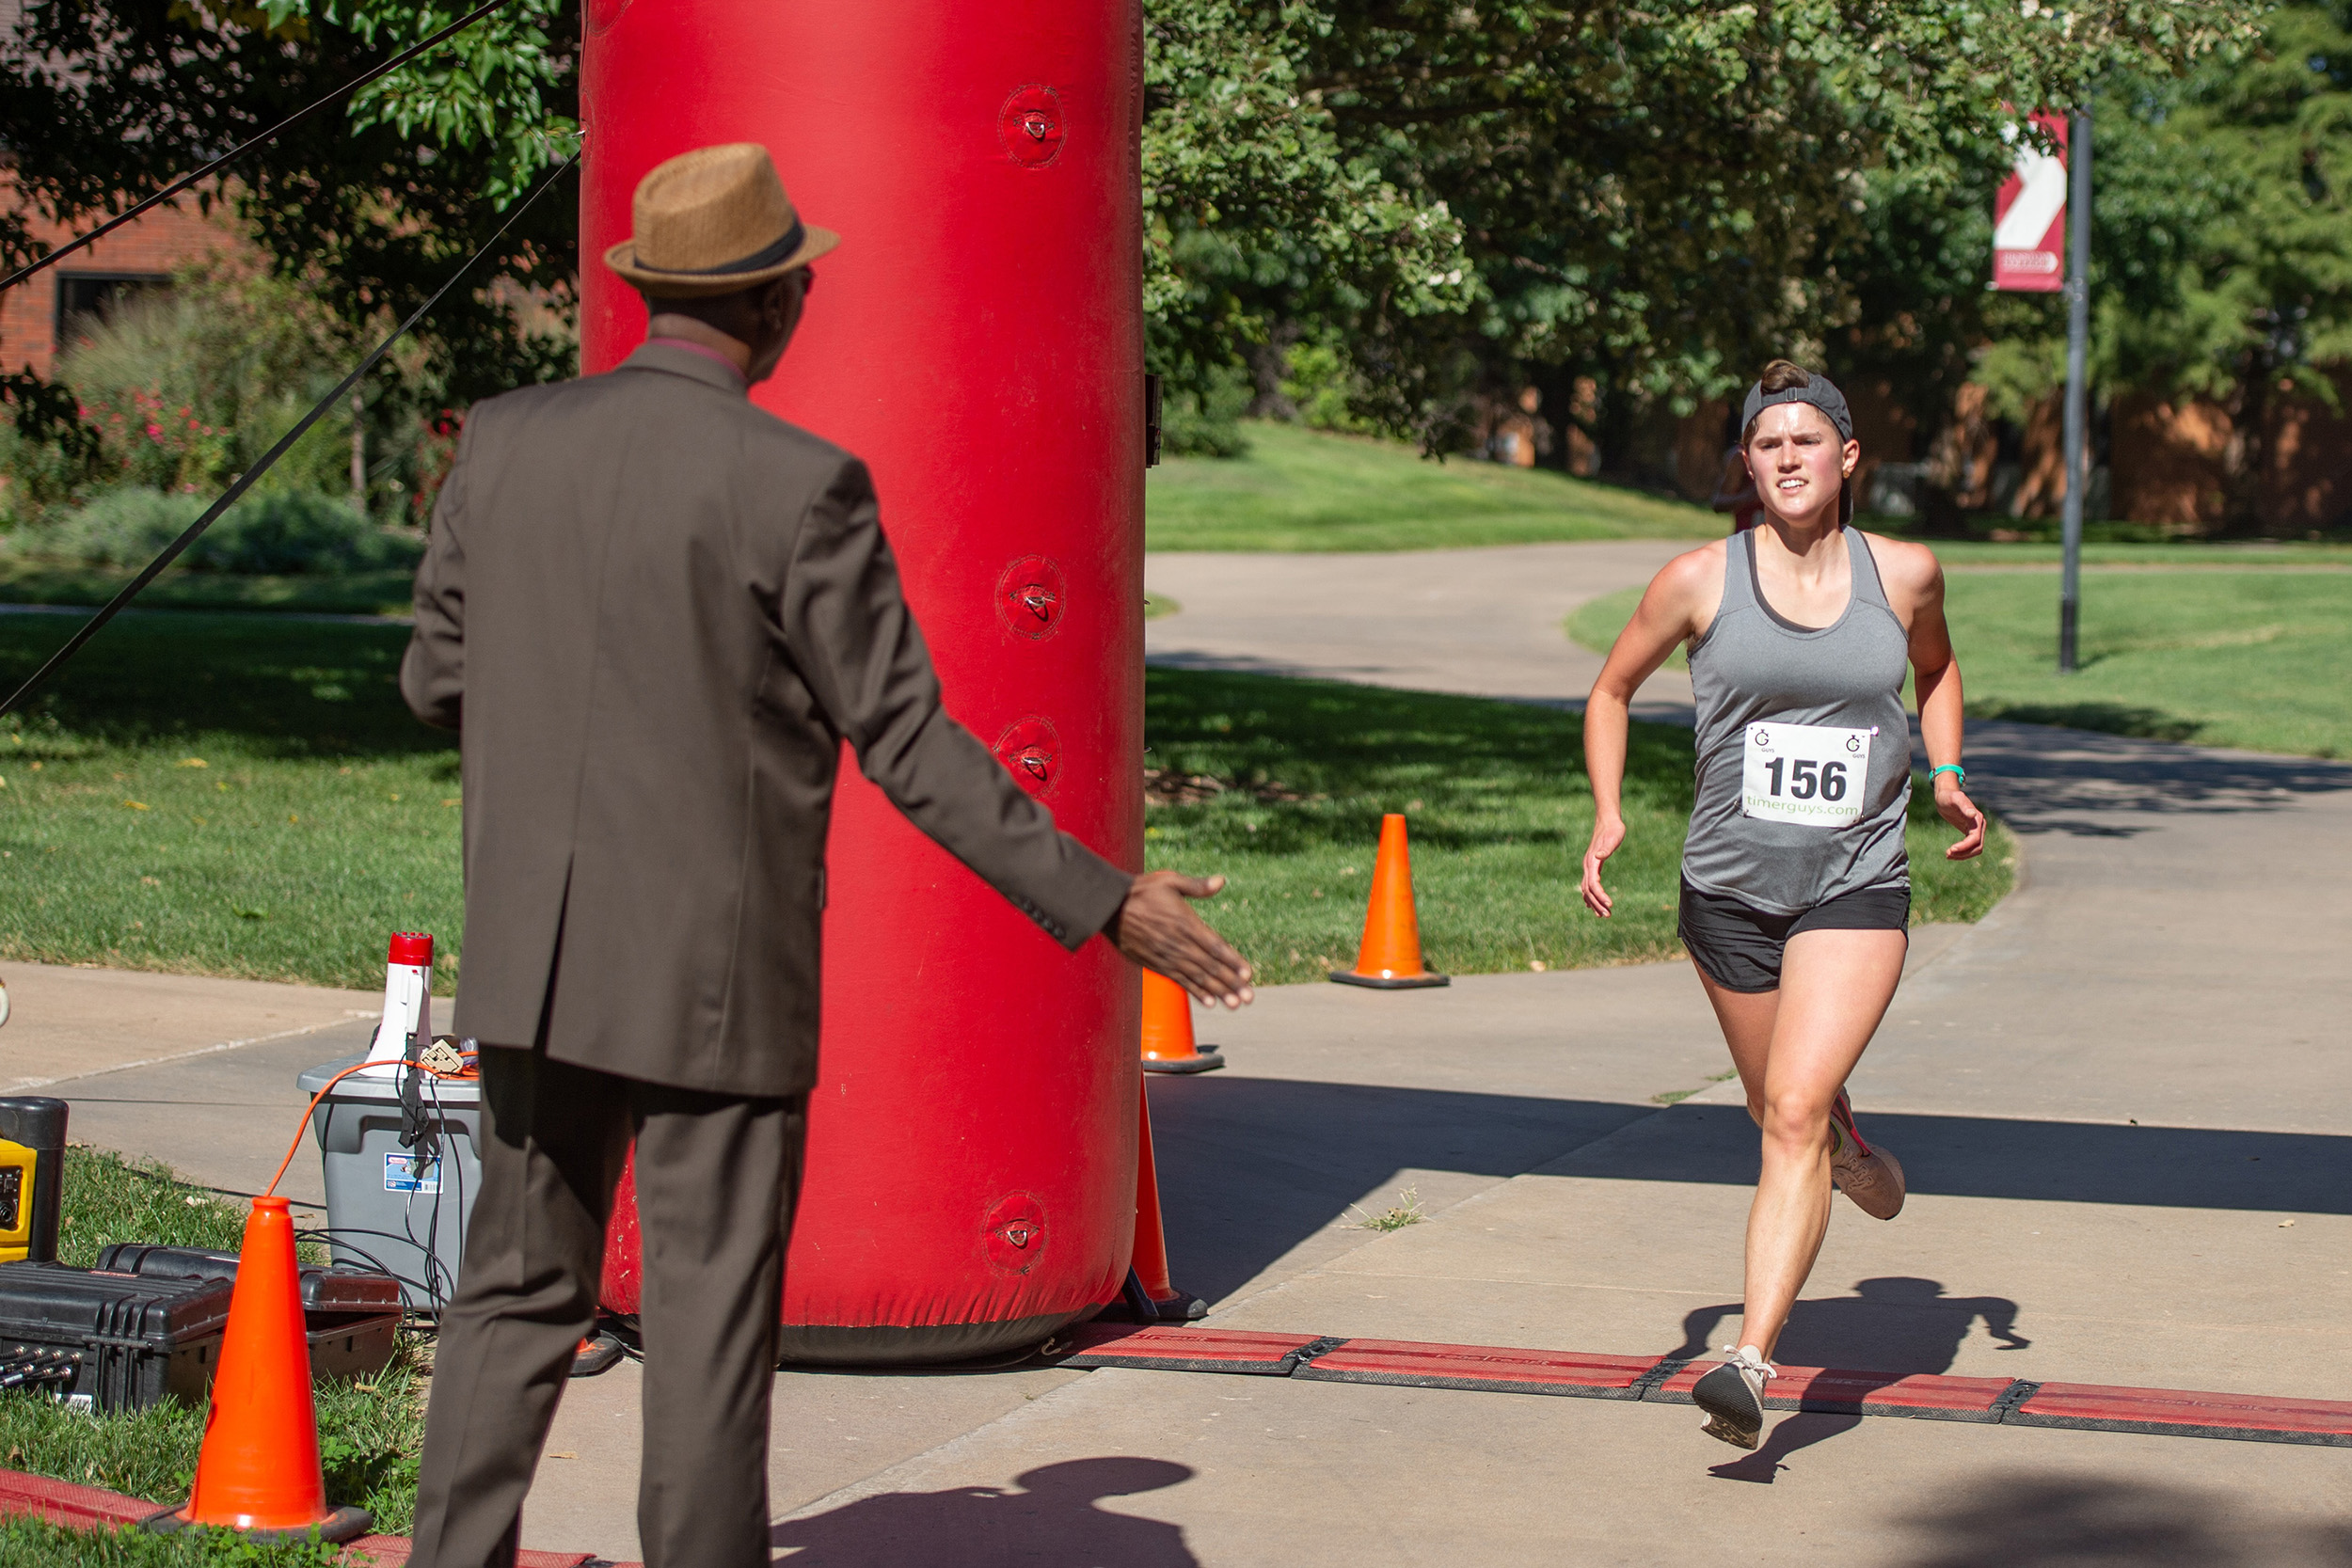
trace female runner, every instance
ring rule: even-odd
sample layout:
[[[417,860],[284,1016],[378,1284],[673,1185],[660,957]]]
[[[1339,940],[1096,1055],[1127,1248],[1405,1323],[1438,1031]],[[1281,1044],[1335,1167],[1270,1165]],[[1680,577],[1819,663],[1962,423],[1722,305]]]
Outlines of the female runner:
[[[1843,1086],[1891,1001],[1905,960],[1910,889],[1903,833],[1911,787],[1910,746],[1900,690],[1911,666],[1939,815],[1964,835],[1945,853],[1959,861],[1981,852],[1986,820],[1962,789],[1963,689],[1943,611],[1943,577],[1931,550],[1852,530],[1851,481],[1861,456],[1846,402],[1835,385],[1786,360],[1772,360],[1744,401],[1740,449],[1764,507],[1758,525],[1676,559],[1655,578],[1593,687],[1585,715],[1585,748],[1597,814],[1582,873],[1582,897],[1597,916],[1612,912],[1601,868],[1626,836],[1619,805],[1632,694],[1686,641],[1696,710],[1696,791],[1683,861],[1678,930],[1718,1019],[1762,1135],[1761,1175],[1747,1226],[1742,1332],[1694,1390],[1708,1433],[1745,1449],[1758,1446],[1772,1354],[1825,1236],[1833,1180],[1866,1213],[1890,1220],[1905,1198],[1900,1165],[1857,1132]]]

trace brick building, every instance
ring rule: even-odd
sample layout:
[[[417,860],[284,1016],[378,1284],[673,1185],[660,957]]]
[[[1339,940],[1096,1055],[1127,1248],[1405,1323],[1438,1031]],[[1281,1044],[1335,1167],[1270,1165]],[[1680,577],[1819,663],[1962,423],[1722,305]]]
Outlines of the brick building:
[[[225,248],[243,248],[246,244],[219,211],[206,216],[191,196],[155,210],[93,245],[0,294],[0,372],[29,370],[47,379],[59,352],[72,341],[77,325],[103,315],[114,304],[138,291],[167,284],[175,267]],[[22,205],[9,168],[14,159],[0,130],[0,209],[18,213],[40,243],[54,247],[103,220],[103,214],[87,216],[64,227]],[[23,8],[23,0],[0,0],[0,52],[14,52]]]
[[[2066,487],[2061,399],[2054,395],[2033,407],[2021,424],[2008,427],[1986,416],[1984,388],[1965,386],[1942,430],[1915,431],[1885,387],[1852,388],[1856,428],[1865,454],[1857,490],[1871,507],[1896,512],[1922,504],[1924,483],[1940,484],[1959,512],[2047,520],[2059,515]],[[2222,522],[2224,483],[2241,442],[2226,411],[2210,402],[2134,391],[2117,396],[2095,430],[2088,515],[2157,525],[2187,535],[2207,532]],[[2264,532],[2290,536],[2352,528],[2352,375],[2339,376],[2339,409],[2302,394],[2280,394],[2267,409],[2260,492]],[[1713,489],[1733,420],[1728,405],[1712,401],[1673,423],[1661,476],[1688,499],[1703,502]]]
[[[2117,400],[2113,415],[2116,515],[2194,531],[2208,528],[2221,519],[2223,479],[2228,467],[2245,460],[2242,438],[2227,411],[2212,403],[2136,393]],[[2304,394],[2281,393],[2265,409],[2259,480],[2261,514],[2266,531],[2292,534],[2352,527],[2352,376],[2337,374],[2338,408]]]
[[[151,212],[0,295],[0,372],[30,371],[46,379],[59,353],[73,341],[77,329],[139,291],[167,285],[175,267],[223,250],[248,247],[219,208],[208,215],[200,213],[190,196]],[[55,246],[103,220],[103,215],[88,216],[72,227],[55,225],[38,213],[17,209],[40,242]],[[0,166],[0,202],[17,208],[18,198],[12,179]]]

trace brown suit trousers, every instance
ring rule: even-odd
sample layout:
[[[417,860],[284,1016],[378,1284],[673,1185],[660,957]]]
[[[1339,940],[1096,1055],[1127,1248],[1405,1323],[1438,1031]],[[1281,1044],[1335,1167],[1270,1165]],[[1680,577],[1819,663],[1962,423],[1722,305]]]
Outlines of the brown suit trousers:
[[[647,1568],[744,1568],[770,1563],[767,1463],[783,1260],[802,1170],[805,1096],[754,1099],[654,1085],[550,1060],[536,1051],[487,1048],[482,1053],[485,1126],[482,1191],[473,1208],[456,1300],[442,1317],[421,1483],[411,1568],[508,1568],[517,1551],[520,1511],[579,1341],[593,1329],[612,1196],[632,1138],[644,1267],[641,1322],[645,1357],[639,1531]]]

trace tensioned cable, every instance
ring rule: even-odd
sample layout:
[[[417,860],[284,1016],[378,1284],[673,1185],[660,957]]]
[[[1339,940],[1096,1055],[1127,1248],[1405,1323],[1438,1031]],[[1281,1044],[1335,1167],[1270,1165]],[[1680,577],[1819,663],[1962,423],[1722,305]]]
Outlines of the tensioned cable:
[[[0,280],[1,293],[135,219],[151,208],[208,178],[256,147],[270,140],[326,107],[412,60],[505,5],[510,0],[490,0],[476,9],[243,143],[200,168],[156,192],[111,220],[56,248]]]
[[[578,161],[579,152],[571,153],[511,213],[501,228],[457,268],[442,285],[291,429],[253,466],[239,476],[220,498],[73,635],[0,706],[0,718],[18,708],[38,688],[203,533],[232,504],[244,495],[329,409],[338,406],[348,392],[506,233],[519,217]]]

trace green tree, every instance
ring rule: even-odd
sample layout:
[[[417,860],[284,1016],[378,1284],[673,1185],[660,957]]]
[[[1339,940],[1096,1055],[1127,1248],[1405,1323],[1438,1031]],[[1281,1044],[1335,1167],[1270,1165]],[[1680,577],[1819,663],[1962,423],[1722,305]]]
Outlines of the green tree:
[[[1375,149],[1352,144],[1326,91],[1307,78],[1340,29],[1330,8],[1306,0],[1164,0],[1148,8],[1143,175],[1146,310],[1155,359],[1185,388],[1206,392],[1225,367],[1247,366],[1263,413],[1281,404],[1287,352],[1306,333],[1335,341],[1371,323],[1460,315],[1477,292],[1461,226],[1440,198],[1391,181]]]
[[[199,199],[230,203],[280,271],[324,302],[354,342],[420,303],[504,221],[503,209],[571,148],[578,9],[550,0],[514,0],[453,40],[242,161],[228,182]],[[348,0],[30,0],[0,75],[0,106],[22,195],[61,224],[86,227],[282,119],[461,14],[449,5]],[[424,328],[439,392],[454,402],[569,370],[569,342],[533,327],[528,299],[567,307],[576,275],[575,204],[559,198],[536,204],[483,262],[476,288],[453,292]],[[0,224],[0,262],[13,268],[38,252],[21,219]]]
[[[2174,390],[2213,400],[2230,415],[2234,436],[2225,464],[2223,527],[2245,533],[2262,530],[2261,483],[2268,463],[2267,435],[2276,400],[2291,392],[2338,404],[2337,375],[2352,359],[2352,14],[2338,3],[2283,6],[2267,16],[2261,47],[2242,61],[2199,71],[2176,85],[2121,80],[2100,97],[2101,129],[2116,127],[2094,162],[2106,289],[2099,318],[2101,358],[2116,385]]]
[[[2260,498],[2274,405],[2286,395],[2340,403],[2339,376],[2352,360],[2352,5],[2328,0],[2268,10],[2250,44],[2218,53],[2178,77],[2117,67],[2094,83],[2091,385],[2102,397],[2138,388],[2212,400],[2230,416],[2234,438],[2224,453],[2223,528],[2251,533],[2266,526]],[[1860,268],[1865,324],[1838,345],[1851,363],[1892,380],[1926,428],[1939,423],[1962,380],[1987,386],[1993,412],[2014,420],[2064,386],[2065,320],[2061,295],[1987,294],[1980,287],[1990,245],[1992,180],[1953,199],[1890,182],[1872,203],[1869,260]]]
[[[1146,304],[1155,361],[1196,388],[1247,367],[1262,402],[1279,396],[1290,345],[1310,341],[1359,417],[1442,443],[1449,410],[1482,379],[1591,372],[1609,392],[1605,417],[1621,420],[1639,399],[1708,393],[1736,384],[1763,352],[1815,343],[1857,323],[1868,290],[1873,181],[1893,181],[1922,201],[1977,194],[2004,161],[1995,136],[2007,103],[2068,103],[2085,79],[2176,70],[2252,25],[2235,0],[1657,0],[1639,8],[1605,0],[1153,0],[1147,6]],[[313,128],[259,153],[230,194],[276,255],[353,323],[415,299],[492,229],[500,207],[566,145],[575,108],[578,11],[550,0],[516,0],[463,40],[362,94],[332,135]],[[377,0],[31,0],[24,49],[0,76],[24,187],[59,216],[83,215],[197,163],[457,13]],[[453,301],[437,325],[438,358],[456,398],[560,369],[564,351],[524,331],[511,291]],[[493,269],[560,302],[568,300],[578,260],[569,202],[537,208],[499,250]]]
[[[1541,367],[1597,377],[1617,420],[1646,397],[1710,393],[1738,383],[1764,353],[1816,344],[1859,320],[1870,252],[1872,181],[1891,181],[1923,199],[1975,198],[2008,161],[1997,135],[2010,103],[2069,103],[2085,78],[2123,67],[2161,74],[2248,32],[2246,9],[2220,0],[2095,0],[2057,8],[2034,0],[1786,0],[1768,6],[1669,0],[1645,6],[1523,0],[1232,4],[1160,6],[1152,16],[1154,50],[1170,49],[1170,18],[1215,14],[1216,38],[1184,36],[1189,89],[1153,97],[1146,146],[1247,150],[1256,187],[1303,182],[1315,199],[1339,186],[1310,169],[1341,168],[1381,196],[1375,213],[1425,214],[1421,230],[1375,220],[1346,230],[1275,202],[1233,203],[1181,166],[1153,166],[1159,348],[1176,366],[1241,361],[1287,336],[1311,337],[1350,356],[1365,412],[1440,438],[1449,400],[1483,377],[1518,377]],[[1437,228],[1458,229],[1460,265],[1407,261],[1396,236]]]

